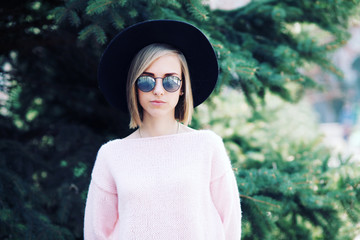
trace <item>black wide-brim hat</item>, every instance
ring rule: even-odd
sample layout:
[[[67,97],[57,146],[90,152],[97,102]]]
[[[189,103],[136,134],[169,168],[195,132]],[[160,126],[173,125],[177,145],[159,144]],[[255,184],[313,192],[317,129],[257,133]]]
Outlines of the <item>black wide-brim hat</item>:
[[[133,25],[125,29],[115,36],[104,51],[99,64],[98,73],[98,78],[99,88],[109,103],[116,108],[124,112],[128,112],[126,93],[126,89],[127,77],[130,65],[135,55],[143,48],[154,43],[164,43],[170,45],[182,52],[186,59],[189,69],[193,96],[194,108],[207,99],[215,87],[218,76],[218,64],[216,55],[212,46],[208,39],[199,29],[192,25],[185,22],[172,20],[150,20]]]

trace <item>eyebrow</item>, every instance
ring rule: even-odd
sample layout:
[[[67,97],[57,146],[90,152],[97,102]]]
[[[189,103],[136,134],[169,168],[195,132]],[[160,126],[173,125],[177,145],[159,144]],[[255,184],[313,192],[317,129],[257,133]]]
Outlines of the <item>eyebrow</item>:
[[[179,74],[175,72],[170,72],[172,73],[166,73],[165,76],[175,75],[179,75]],[[148,72],[143,72],[143,74],[147,75],[154,76],[154,73]]]

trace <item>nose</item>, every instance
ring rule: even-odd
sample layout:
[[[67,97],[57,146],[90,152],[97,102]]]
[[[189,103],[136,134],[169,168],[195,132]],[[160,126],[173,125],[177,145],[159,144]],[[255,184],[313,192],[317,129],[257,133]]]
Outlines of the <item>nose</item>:
[[[164,91],[165,91],[162,85],[162,78],[158,77],[159,78],[155,78],[156,82],[155,86],[153,90],[153,94],[159,96],[160,96],[164,95]]]

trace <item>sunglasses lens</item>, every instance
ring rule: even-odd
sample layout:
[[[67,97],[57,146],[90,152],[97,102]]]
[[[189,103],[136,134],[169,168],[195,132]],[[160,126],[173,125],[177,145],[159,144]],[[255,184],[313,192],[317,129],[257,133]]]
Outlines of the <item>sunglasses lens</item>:
[[[173,92],[177,91],[180,87],[181,85],[181,81],[178,77],[174,76],[168,76],[163,79],[163,86],[165,90],[169,92]]]
[[[140,76],[137,80],[137,85],[138,89],[142,91],[143,92],[148,92],[152,90],[155,86],[155,79],[149,76]]]

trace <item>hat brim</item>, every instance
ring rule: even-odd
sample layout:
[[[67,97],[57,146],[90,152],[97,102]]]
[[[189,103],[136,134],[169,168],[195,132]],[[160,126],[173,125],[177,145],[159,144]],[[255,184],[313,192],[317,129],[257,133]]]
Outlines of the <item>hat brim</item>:
[[[99,88],[109,103],[116,108],[124,112],[128,112],[126,93],[126,85],[128,73],[131,62],[136,54],[143,48],[153,43],[165,43],[170,45],[181,51],[185,56],[189,69],[193,95],[194,108],[207,99],[215,87],[218,76],[218,64],[216,55],[211,44],[204,34],[197,28],[190,24],[184,22],[171,20],[151,20],[133,25],[116,35],[106,48],[100,60],[98,71],[98,78]]]

